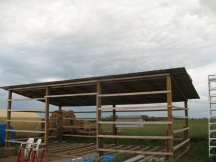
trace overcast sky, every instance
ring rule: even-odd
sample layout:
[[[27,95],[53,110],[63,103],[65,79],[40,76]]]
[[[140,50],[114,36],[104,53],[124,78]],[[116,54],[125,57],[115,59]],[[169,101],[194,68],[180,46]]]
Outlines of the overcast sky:
[[[195,100],[190,103],[191,108],[190,113],[192,117],[200,117],[207,116],[208,100],[208,96],[207,75],[216,73],[216,0],[210,0],[121,0],[15,0],[0,0],[0,86],[66,79],[94,76],[152,70],[176,67],[186,67],[202,100]],[[4,92],[1,92],[1,98],[4,98]]]

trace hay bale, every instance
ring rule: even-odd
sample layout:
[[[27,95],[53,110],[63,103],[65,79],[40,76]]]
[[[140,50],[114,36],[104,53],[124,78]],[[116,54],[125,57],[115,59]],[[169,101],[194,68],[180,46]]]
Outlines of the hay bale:
[[[63,111],[63,116],[66,118],[75,118],[75,115],[73,111]]]
[[[74,121],[74,125],[82,127],[89,126],[89,124],[90,126],[89,121],[83,120],[74,120],[73,123]]]

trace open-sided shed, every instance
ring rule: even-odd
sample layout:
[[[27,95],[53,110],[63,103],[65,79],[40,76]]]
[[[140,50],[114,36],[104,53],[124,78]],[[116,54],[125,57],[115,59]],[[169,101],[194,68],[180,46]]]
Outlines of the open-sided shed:
[[[171,69],[159,70],[142,72],[125,74],[85,78],[41,83],[6,86],[1,88],[9,91],[8,100],[6,146],[9,146],[9,142],[18,142],[14,140],[10,140],[9,133],[11,131],[36,133],[40,133],[44,134],[44,144],[48,149],[49,113],[50,113],[49,106],[52,105],[58,106],[61,111],[64,107],[83,106],[96,106],[96,111],[90,111],[74,112],[77,113],[96,113],[96,150],[99,154],[103,154],[105,152],[114,152],[138,154],[149,155],[156,155],[165,156],[169,159],[172,159],[174,155],[176,158],[183,153],[184,153],[189,142],[188,104],[187,103],[189,99],[198,99],[199,97],[192,83],[192,81],[185,68],[173,68]],[[9,130],[11,122],[23,122],[11,120],[11,113],[16,112],[36,112],[45,113],[45,120],[40,122],[44,122],[45,126],[45,130]],[[159,125],[166,126],[164,130],[166,135],[161,136],[123,135],[119,135],[115,124],[130,124]],[[107,147],[103,143],[105,138],[140,140],[164,140],[166,144],[163,149],[150,149],[145,148],[131,149],[122,148],[117,147],[117,140],[114,140],[114,147]],[[140,122],[134,121],[116,121],[116,114],[123,112],[167,112],[165,118],[161,121],[146,121]],[[29,108],[29,110],[22,110],[12,107],[12,102],[26,100],[37,100],[45,103],[45,108],[37,109]],[[111,112],[113,116],[112,121],[102,121],[102,114],[107,112]],[[176,119],[180,119],[184,121],[184,125],[182,128],[174,129],[173,125]],[[103,125],[111,125],[113,128],[112,134],[106,134],[103,130]],[[15,93],[28,98],[21,99],[12,99],[12,93]],[[174,116],[173,111],[182,111],[184,115],[180,116]],[[177,106],[173,104],[177,102],[184,102],[183,106]],[[180,133],[184,134],[182,138],[175,138],[175,135]],[[86,135],[78,135],[80,137],[91,137]],[[76,137],[77,135],[65,135],[65,136]],[[180,153],[178,150],[184,150]],[[178,155],[174,154],[178,151]],[[32,122],[37,122],[39,121],[29,121]]]

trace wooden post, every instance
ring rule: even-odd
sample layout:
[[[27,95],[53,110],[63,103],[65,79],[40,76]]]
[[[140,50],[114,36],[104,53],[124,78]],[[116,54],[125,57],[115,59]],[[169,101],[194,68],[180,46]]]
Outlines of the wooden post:
[[[96,112],[96,122],[97,126],[96,131],[96,144],[97,150],[100,149],[104,148],[103,147],[102,138],[98,136],[102,134],[102,130],[101,125],[98,121],[101,121],[101,110],[98,108],[101,108],[101,103],[102,105],[101,98],[97,95],[101,94],[101,84],[98,80],[97,85],[97,89],[96,104],[97,107]],[[100,156],[104,155],[103,154],[103,152],[102,151],[98,151]]]
[[[48,151],[48,143],[49,129],[49,98],[46,98],[45,101],[45,128],[44,141],[46,150]],[[45,92],[45,96],[48,96],[49,94],[49,87],[46,87]]]
[[[186,109],[185,112],[185,117],[188,117],[186,118],[185,119],[185,128],[189,127],[189,120],[188,113],[188,109]],[[185,130],[184,133],[184,140],[188,139],[189,137],[189,130]],[[184,103],[185,108],[188,108],[188,104],[187,99]]]
[[[168,117],[168,121],[171,122],[172,122],[172,86],[171,77],[170,75],[166,77],[166,83],[167,91],[171,91],[167,93],[167,101]],[[172,153],[173,153],[173,139],[168,139],[167,142],[167,152]],[[169,124],[168,126],[167,135],[173,137],[173,131],[172,124]],[[172,155],[168,155],[167,158],[167,159],[171,160],[169,159],[173,159],[173,156]]]
[[[8,100],[7,115],[7,125],[6,126],[8,130],[10,129],[11,125],[10,121],[11,119],[11,110],[10,112],[12,105],[12,92],[13,91],[9,90],[8,95]],[[6,131],[6,140],[10,140],[10,132]],[[8,147],[10,146],[10,143],[9,142],[5,142],[5,146]]]
[[[116,124],[113,124],[113,135],[117,135],[117,129]],[[117,110],[113,109],[113,116],[112,114],[113,119],[111,120],[116,121],[116,111]],[[112,139],[114,140],[114,144],[117,145],[117,138]],[[117,105],[113,105],[113,108],[117,107],[115,106]]]

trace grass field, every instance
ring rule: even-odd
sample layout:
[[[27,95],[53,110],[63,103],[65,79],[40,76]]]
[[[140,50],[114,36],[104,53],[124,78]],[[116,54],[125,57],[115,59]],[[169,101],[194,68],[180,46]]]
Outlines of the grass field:
[[[184,158],[181,159],[177,162],[211,162],[216,161],[216,160],[210,160],[208,157],[208,128],[207,119],[192,119],[189,121],[190,129],[190,136],[191,140],[190,144],[191,148]],[[120,134],[129,135],[166,135],[166,126],[157,125],[153,126],[151,125],[147,125],[142,129],[136,129],[130,130],[124,129],[120,131]],[[165,145],[165,141],[157,141],[159,142],[152,141],[148,141],[146,140],[141,142],[141,140],[132,140],[122,139],[118,141],[118,142],[122,144],[130,144],[157,145]],[[182,128],[184,124],[184,121],[178,120],[180,121],[175,121],[173,125],[174,129]],[[113,126],[109,125],[104,125],[103,130],[107,131],[111,131]],[[105,143],[111,143],[111,139],[105,141]],[[84,139],[80,140],[79,141],[79,142],[83,142],[86,140]],[[88,142],[91,142],[91,139],[86,139]],[[120,158],[119,162],[123,160],[121,159]],[[77,142],[77,139],[76,141],[73,142]],[[94,141],[93,139],[92,142]]]

